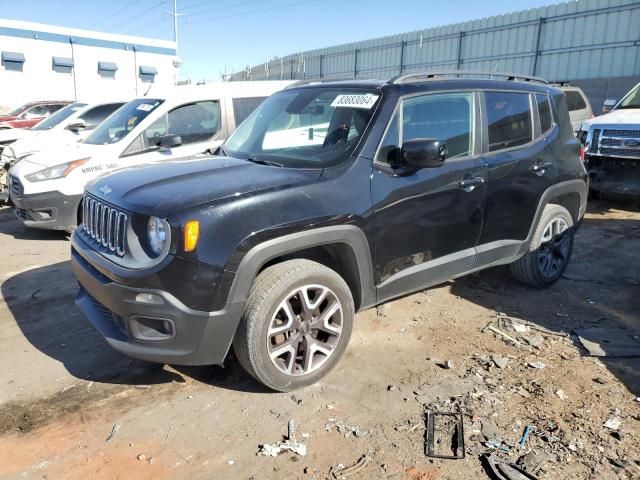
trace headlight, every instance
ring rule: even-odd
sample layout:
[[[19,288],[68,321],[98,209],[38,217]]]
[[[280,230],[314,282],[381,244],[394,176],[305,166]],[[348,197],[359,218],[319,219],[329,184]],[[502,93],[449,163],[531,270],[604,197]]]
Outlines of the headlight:
[[[156,256],[162,254],[165,249],[169,235],[169,226],[166,221],[156,217],[150,217],[147,226],[147,230],[148,242],[151,249]]]
[[[72,171],[76,168],[86,163],[91,158],[85,158],[47,168],[25,176],[26,179],[31,182],[35,182],[60,178],[67,176]]]

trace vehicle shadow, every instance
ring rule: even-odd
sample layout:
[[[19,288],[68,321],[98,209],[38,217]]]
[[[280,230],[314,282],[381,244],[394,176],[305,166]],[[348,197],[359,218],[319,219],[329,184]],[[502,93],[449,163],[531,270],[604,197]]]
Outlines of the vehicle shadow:
[[[608,356],[598,357],[605,367],[623,383],[633,395],[640,396],[640,357],[614,357],[614,340],[640,331],[640,273],[638,253],[640,249],[640,219],[626,211],[620,211],[605,218],[599,218],[600,213],[608,212],[613,206],[599,203],[590,208],[590,213],[576,234],[572,260],[563,277],[554,285],[546,289],[535,289],[520,284],[513,280],[507,267],[497,267],[455,281],[451,289],[452,293],[477,304],[556,332],[564,332],[569,334],[583,356],[590,354],[572,333],[574,329],[593,327],[611,329],[611,344],[604,343],[600,345]]]
[[[251,392],[265,392],[264,388],[246,374],[236,362],[231,360],[226,368],[217,366],[197,367],[177,367],[168,370],[161,365],[132,359],[112,349],[79,310],[74,303],[77,287],[77,283],[71,271],[69,262],[62,262],[19,273],[4,281],[1,287],[3,298],[25,338],[39,351],[62,364],[73,377],[84,380],[112,384],[147,385],[186,381],[185,376],[193,380],[227,389]]]

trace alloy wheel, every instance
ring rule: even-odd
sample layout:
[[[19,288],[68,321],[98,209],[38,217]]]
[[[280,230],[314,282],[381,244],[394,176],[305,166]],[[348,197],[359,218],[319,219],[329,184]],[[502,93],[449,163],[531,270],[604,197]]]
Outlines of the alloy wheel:
[[[567,222],[562,218],[556,217],[551,220],[545,228],[541,240],[541,244],[538,250],[538,265],[541,273],[545,278],[550,279],[554,278],[557,274],[563,270],[568,259],[571,245],[570,228]]]

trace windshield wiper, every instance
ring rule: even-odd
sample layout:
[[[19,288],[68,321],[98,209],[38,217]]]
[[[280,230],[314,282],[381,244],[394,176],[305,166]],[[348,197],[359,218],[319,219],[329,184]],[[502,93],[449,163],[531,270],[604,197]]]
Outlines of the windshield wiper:
[[[262,165],[265,165],[279,167],[283,167],[283,164],[267,160],[255,158],[256,157],[248,157],[246,160],[250,162]]]

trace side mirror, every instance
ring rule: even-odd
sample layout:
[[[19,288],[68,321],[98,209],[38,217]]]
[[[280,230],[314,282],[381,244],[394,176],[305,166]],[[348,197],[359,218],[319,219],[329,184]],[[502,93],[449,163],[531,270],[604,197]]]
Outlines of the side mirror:
[[[82,119],[76,119],[68,124],[67,127],[70,130],[77,133],[78,131],[83,130],[87,128],[86,125],[85,121]]]
[[[405,141],[401,149],[401,160],[404,165],[415,169],[430,168],[436,168],[443,165],[447,156],[448,152],[446,143],[435,139],[425,138],[419,138]]]
[[[171,134],[167,134],[159,138],[158,145],[161,150],[169,150],[178,147],[182,145],[182,140],[179,135]]]
[[[604,114],[609,113],[618,102],[618,99],[613,98],[609,98],[604,101],[604,102],[602,110]]]

